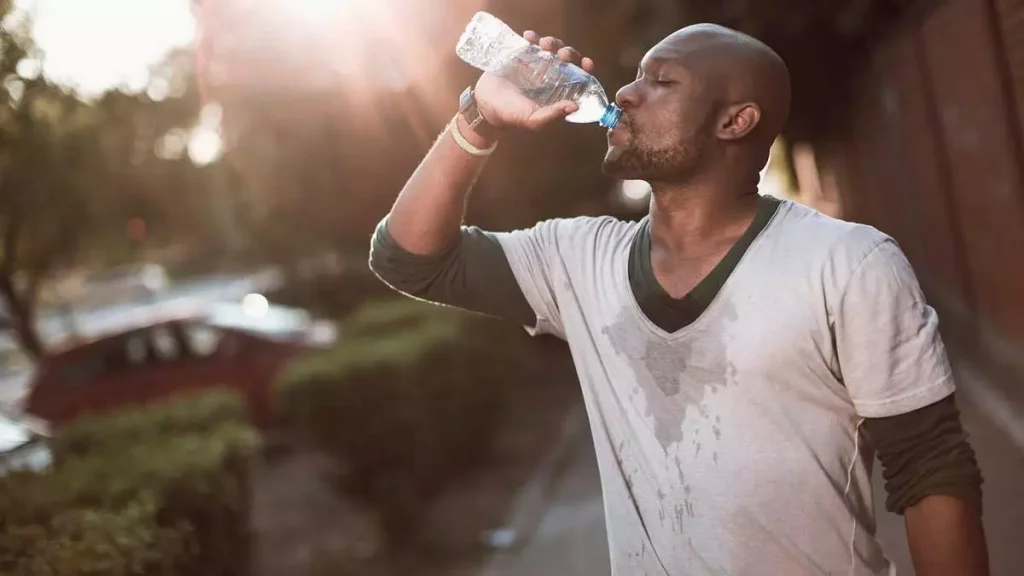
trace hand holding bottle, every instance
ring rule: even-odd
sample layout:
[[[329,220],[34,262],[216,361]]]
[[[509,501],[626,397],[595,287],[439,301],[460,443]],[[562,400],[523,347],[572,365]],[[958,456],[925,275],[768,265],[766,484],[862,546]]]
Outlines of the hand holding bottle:
[[[461,59],[484,72],[476,87],[477,104],[484,118],[496,127],[523,127],[535,130],[561,118],[573,123],[597,123],[605,128],[613,128],[622,113],[609,99],[599,81],[592,74],[593,60],[582,57],[579,52],[553,37],[541,37],[531,30],[520,36],[498,18],[485,12],[478,12],[471,20],[459,40],[455,50]]]
[[[486,71],[478,81],[475,90],[477,102],[483,116],[490,124],[500,128],[515,127],[537,130],[578,110],[579,106],[570,97],[548,104],[541,104],[528,97],[509,75],[519,73],[525,64],[494,71]],[[535,32],[527,30],[522,37],[531,45],[549,54],[536,55],[567,63],[575,64],[588,73],[593,70],[594,64],[591,59],[582,57],[577,50],[564,44],[561,40],[551,37],[541,37]],[[535,54],[534,49],[528,53]]]

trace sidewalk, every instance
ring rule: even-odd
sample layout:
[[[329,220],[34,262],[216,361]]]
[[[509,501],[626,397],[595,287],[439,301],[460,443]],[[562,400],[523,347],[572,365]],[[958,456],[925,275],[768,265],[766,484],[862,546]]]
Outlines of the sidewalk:
[[[601,488],[589,430],[575,439],[562,469],[555,480],[547,499],[547,507],[531,535],[521,535],[527,539],[519,549],[497,554],[481,572],[481,576],[533,576],[543,574],[562,576],[606,576],[610,573]]]

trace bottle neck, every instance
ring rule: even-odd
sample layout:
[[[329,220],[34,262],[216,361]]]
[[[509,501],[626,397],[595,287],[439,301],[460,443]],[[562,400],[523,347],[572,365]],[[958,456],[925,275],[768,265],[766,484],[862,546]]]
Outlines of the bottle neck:
[[[623,111],[615,103],[610,103],[606,108],[604,113],[599,121],[600,126],[608,129],[612,129],[616,126],[620,119]]]

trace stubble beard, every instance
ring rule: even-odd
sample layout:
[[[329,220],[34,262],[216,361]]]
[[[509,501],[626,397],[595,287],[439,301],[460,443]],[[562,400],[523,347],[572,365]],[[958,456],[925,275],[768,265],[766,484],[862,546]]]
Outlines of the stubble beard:
[[[688,145],[684,144],[663,148],[655,148],[631,142],[624,146],[609,148],[602,164],[602,171],[605,175],[624,180],[669,181],[684,179],[698,167],[703,156],[701,147],[695,143]]]

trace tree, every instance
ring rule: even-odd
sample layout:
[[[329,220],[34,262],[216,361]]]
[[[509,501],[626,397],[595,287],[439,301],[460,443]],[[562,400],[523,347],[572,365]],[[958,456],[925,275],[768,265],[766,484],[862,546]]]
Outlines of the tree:
[[[43,345],[35,329],[35,305],[40,285],[48,272],[65,263],[78,246],[81,231],[92,223],[94,202],[87,202],[87,185],[76,173],[91,169],[84,162],[89,154],[90,137],[98,121],[90,109],[69,93],[49,83],[39,74],[18,74],[19,64],[31,58],[27,43],[17,32],[4,29],[0,33],[4,50],[0,60],[0,76],[4,85],[0,97],[0,247],[0,293],[8,310],[10,323],[17,338],[28,354],[36,356],[42,353]]]
[[[89,103],[69,90],[54,84],[39,73],[39,60],[24,28],[0,28],[0,83],[0,297],[7,310],[7,324],[26,353],[38,358],[46,348],[37,331],[36,314],[41,286],[58,270],[81,264],[99,263],[128,257],[136,244],[126,233],[126,224],[138,217],[167,237],[180,230],[181,223],[190,220],[167,207],[190,195],[183,192],[203,186],[203,171],[181,155],[157,157],[158,145],[173,128],[195,124],[199,104],[193,90],[184,90],[173,99],[112,91]],[[169,85],[168,77],[192,71],[181,64],[189,62],[188,55],[178,52],[154,70],[153,77]],[[168,215],[179,215],[176,226],[168,224]],[[0,17],[10,6],[0,2]]]

